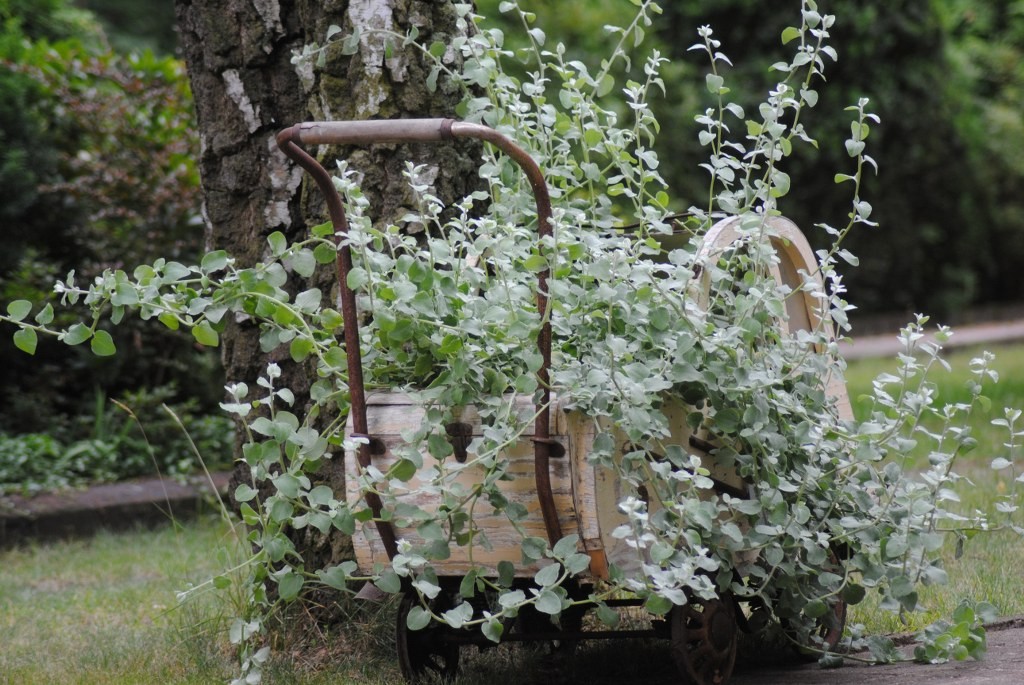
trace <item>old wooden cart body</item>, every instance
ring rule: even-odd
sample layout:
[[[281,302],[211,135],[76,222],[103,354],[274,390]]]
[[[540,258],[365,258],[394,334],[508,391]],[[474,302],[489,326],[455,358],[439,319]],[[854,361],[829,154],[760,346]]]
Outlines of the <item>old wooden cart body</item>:
[[[455,593],[460,578],[471,571],[496,573],[500,562],[510,562],[525,585],[548,560],[524,564],[520,545],[524,535],[547,539],[553,545],[565,535],[577,533],[579,550],[591,558],[585,583],[608,579],[610,564],[627,574],[640,570],[636,550],[611,533],[627,520],[618,507],[624,493],[612,470],[595,467],[588,458],[598,430],[610,431],[624,452],[630,449],[627,439],[613,426],[601,425],[568,408],[547,390],[551,353],[551,330],[549,321],[538,334],[538,347],[544,362],[538,373],[539,395],[513,398],[517,414],[535,418],[534,427],[504,453],[512,478],[501,482],[503,496],[524,506],[528,514],[518,531],[484,504],[474,512],[473,523],[490,541],[486,549],[475,545],[471,559],[466,548],[453,547],[451,557],[433,565]],[[348,247],[339,239],[338,276],[343,311],[352,407],[346,430],[348,436],[362,439],[360,447],[345,454],[346,499],[353,508],[368,506],[376,521],[359,527],[352,538],[358,567],[367,574],[389,563],[397,551],[397,541],[420,542],[415,524],[403,526],[382,511],[380,495],[360,485],[369,467],[385,473],[396,461],[395,448],[403,443],[402,431],[421,425],[424,409],[405,393],[394,391],[364,392],[354,293],[346,285],[352,263]],[[404,142],[440,142],[462,137],[484,139],[512,157],[526,172],[537,200],[539,236],[551,235],[551,210],[544,178],[529,154],[489,127],[446,119],[354,122],[315,122],[296,125],[278,134],[279,146],[313,176],[326,198],[337,235],[342,239],[349,230],[341,201],[329,175],[301,146],[326,144],[351,145]],[[674,658],[689,681],[699,684],[725,682],[735,659],[737,620],[744,620],[730,598],[678,607],[652,631],[580,631],[580,611],[563,618],[560,627],[536,620],[502,639],[525,640],[667,636],[672,640]],[[772,217],[770,235],[778,259],[773,274],[776,281],[788,285],[796,295],[787,299],[787,320],[780,323],[792,332],[814,329],[820,318],[818,302],[802,288],[803,280],[817,273],[815,257],[799,228],[784,218]],[[403,672],[410,681],[429,671],[446,678],[456,672],[459,644],[484,642],[481,635],[439,627],[413,632],[405,624],[405,616],[418,598],[409,590],[398,617],[398,650]],[[710,471],[717,492],[746,497],[748,486],[734,471],[717,465],[708,436],[693,433],[685,421],[690,409],[677,400],[667,399],[664,409],[672,427],[671,444],[688,445]],[[456,459],[465,458],[465,445],[481,432],[481,419],[473,406],[462,407],[448,431]],[[731,249],[740,236],[738,217],[718,222],[703,239],[704,258]],[[393,496],[430,512],[440,505],[439,496],[421,487],[419,475]],[[841,376],[822,380],[843,415],[849,416],[849,403]],[[548,307],[546,288],[547,271],[538,274],[537,306],[543,320]],[[837,642],[841,634],[845,606],[835,611],[840,623],[822,630],[827,642]],[[457,478],[471,487],[477,474],[467,467]],[[576,586],[580,599],[587,597],[586,587]]]

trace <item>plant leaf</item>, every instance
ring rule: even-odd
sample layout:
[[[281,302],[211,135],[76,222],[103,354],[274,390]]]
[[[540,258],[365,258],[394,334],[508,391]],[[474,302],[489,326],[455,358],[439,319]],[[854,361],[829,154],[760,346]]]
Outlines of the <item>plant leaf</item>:
[[[33,356],[37,347],[37,335],[34,329],[21,329],[14,333],[13,338],[14,343],[17,348]]]
[[[18,322],[24,319],[31,312],[32,306],[31,302],[24,300],[16,300],[9,303],[7,307],[7,311],[12,321]]]
[[[110,334],[104,330],[97,330],[90,342],[92,352],[98,356],[113,356],[116,352],[116,347]]]

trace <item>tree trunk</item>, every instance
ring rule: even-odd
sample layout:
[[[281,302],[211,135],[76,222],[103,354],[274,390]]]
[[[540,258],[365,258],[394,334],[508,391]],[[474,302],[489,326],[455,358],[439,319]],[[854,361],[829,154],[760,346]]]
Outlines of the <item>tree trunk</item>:
[[[442,80],[433,94],[426,87],[428,69],[419,50],[397,48],[387,57],[380,38],[366,35],[367,28],[386,29],[402,34],[415,25],[422,41],[450,43],[452,36],[466,30],[452,3],[433,0],[176,0],[176,15],[195,100],[201,141],[200,160],[208,249],[225,249],[245,265],[262,258],[269,233],[280,230],[293,239],[324,219],[321,201],[315,190],[303,194],[304,174],[278,151],[274,137],[278,131],[300,121],[451,116],[462,95]],[[451,202],[469,192],[477,174],[470,146],[382,146],[370,149],[340,151],[365,177],[363,188],[372,203],[375,221],[400,217],[407,194],[402,172],[406,159],[436,168],[435,190],[441,198]],[[271,360],[280,365],[285,383],[295,392],[298,412],[307,405],[312,368],[291,362],[286,350],[266,356],[259,348],[259,329],[251,322],[235,321],[223,335],[222,357],[227,379],[252,386]],[[334,564],[350,555],[350,542],[336,532],[329,537],[304,532],[295,542],[309,569]],[[346,34],[356,26],[364,37],[356,54],[344,57],[338,45],[329,47],[323,70],[311,58],[292,65],[292,57],[310,43],[322,43],[331,24],[341,26]],[[334,271],[326,269],[309,283],[295,283],[296,290],[316,286],[331,293]],[[340,494],[344,490],[340,463],[323,476]],[[249,475],[236,470],[236,479]]]

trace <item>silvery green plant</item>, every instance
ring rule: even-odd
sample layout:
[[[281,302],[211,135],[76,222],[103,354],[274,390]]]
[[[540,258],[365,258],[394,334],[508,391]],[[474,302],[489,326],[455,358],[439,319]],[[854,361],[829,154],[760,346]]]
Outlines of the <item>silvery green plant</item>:
[[[815,142],[801,122],[836,55],[828,34],[836,19],[801,1],[800,22],[781,34],[791,56],[771,66],[776,79],[763,102],[749,112],[729,98],[728,60],[710,27],[702,27],[692,49],[709,60],[704,83],[711,105],[695,120],[709,192],[683,216],[669,216],[674,204],[653,145],[660,130],[648,101],[666,87],[659,74],[665,60],[656,50],[635,66],[629,56],[661,10],[650,0],[634,0],[636,15],[630,26],[608,29],[616,45],[598,69],[571,58],[534,23],[535,17],[513,0],[500,5],[524,26],[529,64],[524,78],[504,70],[517,54],[505,47],[503,34],[462,5],[462,20],[477,29],[447,45],[421,46],[433,69],[428,85],[447,79],[467,89],[460,116],[502,131],[528,150],[544,171],[554,200],[554,237],[537,244],[532,190],[511,161],[487,149],[479,169],[487,188],[447,208],[432,192],[430,169],[408,164],[405,173],[417,204],[395,225],[372,225],[356,171],[339,161],[335,180],[346,201],[355,266],[348,278],[368,322],[361,330],[368,385],[401,389],[426,408],[421,425],[410,427],[392,468],[364,470],[359,487],[380,493],[390,517],[418,528],[423,545],[402,540],[391,564],[360,575],[351,560],[328,568],[307,568],[288,533],[307,528],[351,534],[374,515],[312,477],[323,462],[356,445],[340,418],[318,428],[319,416],[344,416],[349,404],[345,353],[335,336],[343,321],[327,295],[314,288],[292,296],[284,288],[290,272],[306,278],[337,257],[332,227],[323,224],[292,244],[279,232],[268,237],[268,258],[244,269],[225,251],[211,252],[193,267],[162,259],[128,273],[113,269],[82,285],[73,274],[55,287],[63,305],[85,304],[88,320],[64,330],[52,329],[53,309],[14,301],[0,319],[16,324],[15,345],[31,354],[39,335],[54,335],[71,346],[89,341],[97,355],[115,352],[101,322],[117,323],[128,314],[191,330],[198,343],[216,345],[227,317],[244,315],[260,323],[263,351],[286,349],[293,362],[313,361],[312,410],[300,413],[276,363],[268,364],[256,387],[232,382],[223,408],[246,426],[242,459],[250,479],[234,493],[255,550],[249,562],[248,611],[230,629],[245,664],[243,677],[259,680],[267,611],[317,585],[348,593],[354,581],[370,581],[389,594],[412,588],[420,599],[407,618],[413,630],[434,621],[501,639],[507,620],[529,605],[554,618],[578,602],[592,605],[609,625],[618,618],[603,602],[614,593],[631,592],[654,614],[727,592],[760,606],[795,633],[807,636],[838,601],[855,604],[874,590],[893,611],[915,610],[918,586],[946,579],[937,555],[946,533],[992,527],[979,516],[954,514],[957,459],[976,445],[962,419],[982,405],[981,380],[993,376],[987,355],[975,361],[971,402],[938,408],[927,372],[942,364],[939,345],[923,342],[923,316],[903,329],[899,372],[875,380],[870,416],[861,423],[843,419],[822,381],[845,370],[834,340],[848,328],[838,261],[857,264],[841,242],[858,225],[871,225],[871,206],[860,197],[865,171],[875,166],[864,145],[877,118],[863,99],[851,107],[850,165],[835,180],[853,193],[847,225],[817,227],[831,242],[817,253],[818,273],[795,290],[774,281],[770,224],[791,188],[785,160]],[[541,322],[533,297],[536,273],[550,268],[551,321],[555,339],[551,389],[595,423],[597,435],[589,460],[621,481],[624,523],[614,534],[636,550],[640,574],[619,572],[582,601],[565,588],[589,568],[574,535],[555,543],[523,534],[523,560],[552,559],[526,587],[516,583],[511,565],[470,570],[453,605],[440,610],[430,601],[441,592],[439,566],[455,546],[485,546],[470,516],[480,502],[495,506],[515,531],[528,512],[502,498],[498,483],[510,477],[503,454],[529,429],[512,398],[537,391],[535,338]],[[752,489],[749,500],[716,493],[706,467],[687,445],[673,444],[665,406],[671,398],[691,407],[687,421],[707,430],[717,447],[714,458],[739,473]],[[487,429],[472,442],[466,463],[454,462],[444,429],[455,407],[475,405]],[[823,315],[811,331],[784,334],[786,301],[807,293],[821,302]],[[711,253],[700,248],[714,221],[739,216],[739,236],[733,249]],[[414,478],[450,506],[427,511],[398,497]],[[901,455],[921,440],[934,445],[926,472],[911,473]],[[343,51],[368,38],[414,46],[417,36],[386,33],[353,38],[330,32]],[[1011,452],[1023,432],[1018,411],[998,420],[1009,431]],[[626,435],[632,451],[619,454],[610,427]],[[465,488],[455,478],[472,468],[477,486]],[[1018,510],[1016,493],[1001,506],[1007,518]],[[483,612],[468,601],[481,592],[490,598]],[[398,224],[430,227],[414,238]],[[925,429],[928,414],[942,418],[939,430]],[[462,70],[452,70],[449,49],[461,57]],[[314,45],[300,59],[328,50]],[[1013,468],[1005,457],[992,467]]]

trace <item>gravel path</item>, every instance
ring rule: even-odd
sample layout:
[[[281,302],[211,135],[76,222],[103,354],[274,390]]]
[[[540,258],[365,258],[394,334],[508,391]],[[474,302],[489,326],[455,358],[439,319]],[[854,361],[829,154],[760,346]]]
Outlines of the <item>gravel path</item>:
[[[992,345],[1017,341],[1024,339],[1024,320],[1009,321],[968,325],[953,328],[954,335],[942,346],[947,349],[980,345]],[[845,359],[851,359],[888,356],[895,356],[902,348],[896,330],[892,334],[855,337],[850,342],[840,343],[840,350]]]
[[[983,661],[972,660],[935,665],[925,665],[909,662],[887,665],[867,665],[849,661],[840,669],[823,670],[815,664],[793,666],[750,663],[740,665],[727,685],[863,685],[868,683],[875,685],[1024,685],[1024,617],[1015,617],[990,625],[987,632],[988,651]],[[908,655],[912,653],[912,646],[903,649]]]

